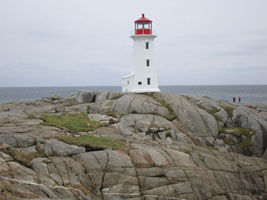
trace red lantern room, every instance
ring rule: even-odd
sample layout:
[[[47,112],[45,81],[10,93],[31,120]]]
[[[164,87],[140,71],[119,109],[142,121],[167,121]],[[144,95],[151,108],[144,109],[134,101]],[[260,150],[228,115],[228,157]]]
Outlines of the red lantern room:
[[[146,18],[145,18],[144,14],[141,15],[143,16],[139,19],[135,21],[135,34],[138,35],[143,35],[143,34],[147,35],[151,35],[152,33],[152,21]]]

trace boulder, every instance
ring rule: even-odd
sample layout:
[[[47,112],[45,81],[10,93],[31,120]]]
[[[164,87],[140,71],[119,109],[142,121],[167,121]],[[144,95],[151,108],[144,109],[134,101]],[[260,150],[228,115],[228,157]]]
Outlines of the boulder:
[[[118,119],[115,118],[110,116],[98,114],[88,114],[88,116],[89,120],[94,121],[100,122],[101,125],[107,125],[112,124],[118,122]]]
[[[112,110],[118,115],[133,114],[153,114],[168,118],[169,114],[170,114],[167,108],[163,106],[163,105],[156,101],[151,97],[147,95],[137,94],[126,94],[121,97],[115,101],[114,105]]]
[[[21,135],[15,134],[4,134],[0,135],[0,145],[5,145],[13,147],[26,147],[33,146],[35,142],[34,143],[34,139],[30,136],[26,134]]]
[[[192,132],[193,136],[202,137],[207,137],[211,136],[216,137],[218,133],[218,127],[217,122],[214,117],[214,116],[210,114],[206,111],[202,109],[201,109],[190,102],[186,97],[179,95],[170,94],[156,93],[155,96],[156,98],[161,99],[171,106],[171,107],[177,116],[180,122],[182,122],[186,127],[186,128]]]
[[[79,103],[90,103],[95,101],[95,96],[96,96],[95,92],[91,91],[84,90],[80,90],[77,94],[76,97],[76,101]]]
[[[60,156],[70,156],[83,153],[85,152],[85,148],[83,147],[78,147],[74,145],[70,145],[63,142],[59,141],[55,139],[50,139],[50,140],[45,142],[47,143],[43,145],[39,145],[41,151],[43,151],[47,156],[51,156],[55,155]]]
[[[267,145],[267,121],[264,120],[262,114],[252,109],[244,107],[237,107],[233,112],[233,119],[232,119],[235,126],[254,130],[255,134],[253,138],[253,146],[251,149],[254,154],[258,156],[262,156]]]
[[[122,95],[122,93],[114,92],[110,92],[108,96],[108,100],[115,100],[121,97]]]
[[[168,128],[172,129],[176,132],[178,132],[178,130],[176,126],[171,122],[164,118],[160,116],[148,114],[127,114],[122,117],[121,118],[119,124],[118,124],[120,128],[123,132],[129,132],[133,133],[138,132],[148,132],[148,129],[151,127],[165,127],[165,129],[169,129]],[[153,130],[156,129],[158,130],[158,128],[153,128]]]
[[[214,114],[219,120],[220,121],[224,124],[227,122],[228,114],[224,111],[226,110],[221,109],[220,111]]]
[[[19,110],[16,110],[14,111],[0,112],[0,120],[5,120],[10,119],[8,120],[13,119],[22,118],[26,118],[27,116],[23,111]]]
[[[110,92],[98,92],[96,93],[95,102],[104,101],[108,99],[109,93]]]
[[[87,103],[84,104],[82,104],[70,106],[65,108],[66,113],[67,112],[76,113],[86,113],[87,115],[88,111],[90,105]]]

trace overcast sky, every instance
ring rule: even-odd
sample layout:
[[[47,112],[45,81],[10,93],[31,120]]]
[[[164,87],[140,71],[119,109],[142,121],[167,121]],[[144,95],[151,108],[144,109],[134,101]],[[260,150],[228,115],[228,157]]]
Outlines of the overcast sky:
[[[153,21],[153,28],[158,36],[155,40],[156,63],[159,85],[214,85],[237,84],[267,84],[267,0],[142,0],[5,0],[0,0],[0,87],[19,86],[84,86],[121,85],[121,77],[130,73],[132,65],[132,41],[129,37],[134,26],[133,22],[144,14]]]

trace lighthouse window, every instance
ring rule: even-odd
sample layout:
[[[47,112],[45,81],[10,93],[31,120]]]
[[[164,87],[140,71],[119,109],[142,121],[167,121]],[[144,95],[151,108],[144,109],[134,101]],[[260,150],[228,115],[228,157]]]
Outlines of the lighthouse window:
[[[141,80],[139,83],[138,81],[138,85],[142,85],[142,84]]]
[[[144,29],[149,29],[149,24],[144,24]]]
[[[149,49],[149,42],[146,42],[146,49]]]
[[[137,24],[137,29],[143,29],[143,24]]]
[[[150,78],[147,78],[147,85],[150,85]]]
[[[150,66],[150,60],[148,58],[146,61],[146,65],[147,67]]]

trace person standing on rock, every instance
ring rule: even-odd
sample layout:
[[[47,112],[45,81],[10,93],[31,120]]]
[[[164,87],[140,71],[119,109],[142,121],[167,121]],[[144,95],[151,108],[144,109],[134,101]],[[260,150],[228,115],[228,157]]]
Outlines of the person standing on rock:
[[[238,101],[239,99],[239,104],[241,101],[241,97],[239,95]]]
[[[233,101],[235,104],[235,97],[233,97]]]

